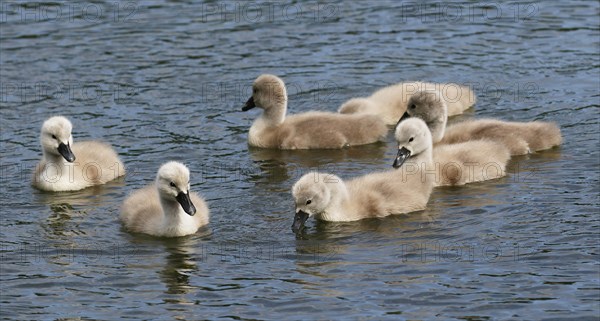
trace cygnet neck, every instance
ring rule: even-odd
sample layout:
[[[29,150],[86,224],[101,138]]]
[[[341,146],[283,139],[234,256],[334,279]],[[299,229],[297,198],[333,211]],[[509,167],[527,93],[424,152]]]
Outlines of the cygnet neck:
[[[174,224],[180,221],[180,215],[187,215],[180,206],[180,204],[175,200],[167,196],[160,195],[160,191],[159,190],[160,199],[160,203],[163,210],[165,222],[168,225]]]
[[[334,217],[342,215],[345,211],[345,207],[350,199],[348,190],[345,184],[341,179],[337,178],[339,180],[336,182],[331,182],[329,187],[331,195],[331,200],[325,211],[324,215]]]
[[[274,100],[270,102],[268,106],[265,106],[263,113],[261,117],[265,125],[272,126],[276,126],[281,124],[284,122],[287,110],[287,96],[282,101],[278,101]]]
[[[428,165],[429,165],[433,164],[432,147],[433,146],[428,146],[428,147],[419,153],[411,157],[411,161],[415,163],[420,164],[424,163]]]
[[[61,166],[65,166],[68,162],[60,155],[55,154],[43,149],[43,152],[42,150],[44,160],[48,163],[56,164],[60,164]]]
[[[447,122],[447,116],[445,117],[439,117],[439,118],[427,123],[428,126],[431,132],[432,136],[433,143],[437,143],[443,139]]]

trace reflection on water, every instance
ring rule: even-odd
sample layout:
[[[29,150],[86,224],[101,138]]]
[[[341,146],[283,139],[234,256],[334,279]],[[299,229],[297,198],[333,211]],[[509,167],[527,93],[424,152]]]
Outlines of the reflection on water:
[[[318,150],[319,157],[316,159],[314,150],[287,150],[265,149],[249,147],[249,151],[251,156],[254,161],[261,161],[277,159],[285,163],[296,163],[306,168],[318,167],[333,163],[348,162],[365,162],[380,161],[388,147],[385,143],[375,143],[361,146],[357,146],[346,148],[339,150]]]
[[[166,260],[164,267],[159,273],[161,279],[167,287],[166,293],[171,294],[184,294],[192,292],[194,288],[190,286],[190,277],[197,275],[198,267],[193,258],[196,253],[193,248],[198,245],[190,239],[183,239],[175,244],[169,242],[169,244],[165,244]]]
[[[103,185],[96,185],[79,191],[55,193],[32,189],[36,202],[40,204],[48,204],[51,208],[55,205],[66,204],[69,206],[85,206],[97,204],[102,204],[109,200],[125,186],[125,177],[120,177]]]
[[[51,212],[41,225],[45,229],[52,235],[55,236],[50,239],[59,240],[64,240],[64,236],[70,236],[86,234],[85,229],[81,229],[73,219],[82,220],[89,215],[92,209],[114,199],[120,189],[125,186],[124,178],[122,177],[103,185],[93,186],[80,191],[55,193],[33,190],[35,204],[47,205]]]
[[[354,164],[380,162],[385,160],[384,156],[389,147],[385,144],[378,143],[361,146],[357,146],[339,150],[321,150],[317,151],[307,150],[286,150],[264,149],[249,147],[250,158],[255,162],[262,171],[252,178],[255,180],[267,180],[273,183],[277,183],[292,179],[293,180],[298,179],[308,171],[313,170],[335,172],[343,170],[346,163]],[[315,158],[315,152],[320,156]]]

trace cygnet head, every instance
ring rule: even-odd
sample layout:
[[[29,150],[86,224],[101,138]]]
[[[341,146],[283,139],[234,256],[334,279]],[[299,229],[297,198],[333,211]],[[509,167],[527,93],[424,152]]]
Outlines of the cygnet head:
[[[248,100],[242,110],[242,111],[246,111],[256,107],[258,107],[268,111],[273,108],[282,108],[281,106],[287,107],[287,94],[284,82],[278,76],[267,74],[263,74],[255,80],[252,87],[253,91],[252,95]]]
[[[189,181],[190,177],[190,173],[188,169],[184,164],[175,161],[171,161],[164,164],[159,168],[156,179],[156,185],[161,198],[168,201],[174,201],[178,202],[186,213],[192,216],[196,213],[196,209],[191,200],[189,193],[190,185]]]
[[[341,114],[352,114],[369,112],[374,110],[375,108],[370,100],[366,98],[354,98],[347,101],[339,108],[338,112]]]
[[[412,95],[408,102],[406,111],[400,120],[401,121],[409,117],[416,117],[422,119],[427,123],[438,122],[445,122],[447,118],[447,106],[442,96],[436,91],[419,91]]]
[[[295,214],[294,221],[291,228],[295,234],[301,231],[307,219],[310,217],[324,212],[330,204],[332,200],[332,185],[341,182],[340,178],[334,175],[311,172],[300,178],[294,185],[291,192],[295,202]]]
[[[432,147],[432,137],[429,129],[423,120],[416,118],[410,118],[400,122],[397,126],[395,132],[395,137],[398,144],[398,154],[394,161],[393,166],[394,168],[398,168],[410,157],[421,153]]]
[[[46,120],[42,125],[40,137],[40,142],[45,155],[62,156],[67,162],[74,162],[76,158],[71,149],[73,143],[73,139],[71,134],[72,128],[71,122],[66,118],[62,116],[55,116]]]

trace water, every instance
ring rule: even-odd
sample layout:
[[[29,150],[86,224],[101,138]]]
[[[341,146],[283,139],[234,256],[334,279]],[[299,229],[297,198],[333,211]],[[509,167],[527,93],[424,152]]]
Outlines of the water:
[[[1,254],[1,315],[8,319],[115,319],[330,319],[343,318],[377,319],[594,319],[599,317],[599,153],[599,3],[594,1],[573,1],[569,3],[456,3],[446,8],[436,1],[416,8],[413,3],[388,1],[336,4],[309,2],[273,2],[252,7],[242,2],[93,2],[74,4],[38,3],[2,3],[0,72],[2,85],[1,132]],[[394,151],[391,134],[386,143],[338,151],[287,152],[249,149],[246,143],[247,132],[258,111],[240,112],[254,77],[267,72],[277,74],[288,83],[291,113],[316,109],[333,111],[348,98],[368,95],[379,87],[403,80],[472,83],[479,97],[476,107],[458,118],[493,117],[509,120],[545,120],[559,123],[565,139],[562,147],[511,160],[508,177],[464,187],[435,189],[425,212],[340,224],[309,221],[305,239],[296,239],[290,230],[294,210],[289,187],[306,171],[317,168],[346,178],[391,167]],[[30,171],[40,157],[39,128],[45,118],[60,113],[73,120],[75,140],[103,139],[113,144],[130,171],[126,177],[101,187],[73,193],[49,194],[33,190],[29,183]],[[195,235],[176,239],[159,239],[126,233],[117,220],[120,204],[129,192],[151,182],[159,165],[168,160],[182,160],[192,169],[192,189],[205,197],[211,209],[211,224]]]

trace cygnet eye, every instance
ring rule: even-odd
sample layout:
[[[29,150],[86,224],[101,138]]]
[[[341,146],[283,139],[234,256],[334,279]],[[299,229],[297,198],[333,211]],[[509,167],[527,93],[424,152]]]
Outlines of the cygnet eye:
[[[172,187],[176,187],[176,184],[174,182],[170,182],[170,186]]]
[[[416,108],[416,104],[412,104],[410,107],[411,109],[415,109]]]
[[[52,135],[53,140],[54,139],[56,139],[58,138],[54,135]]]
[[[306,203],[306,205],[308,205],[312,203],[312,200],[307,200]]]
[[[415,139],[412,137],[411,138],[410,137],[408,141],[411,142]]]

